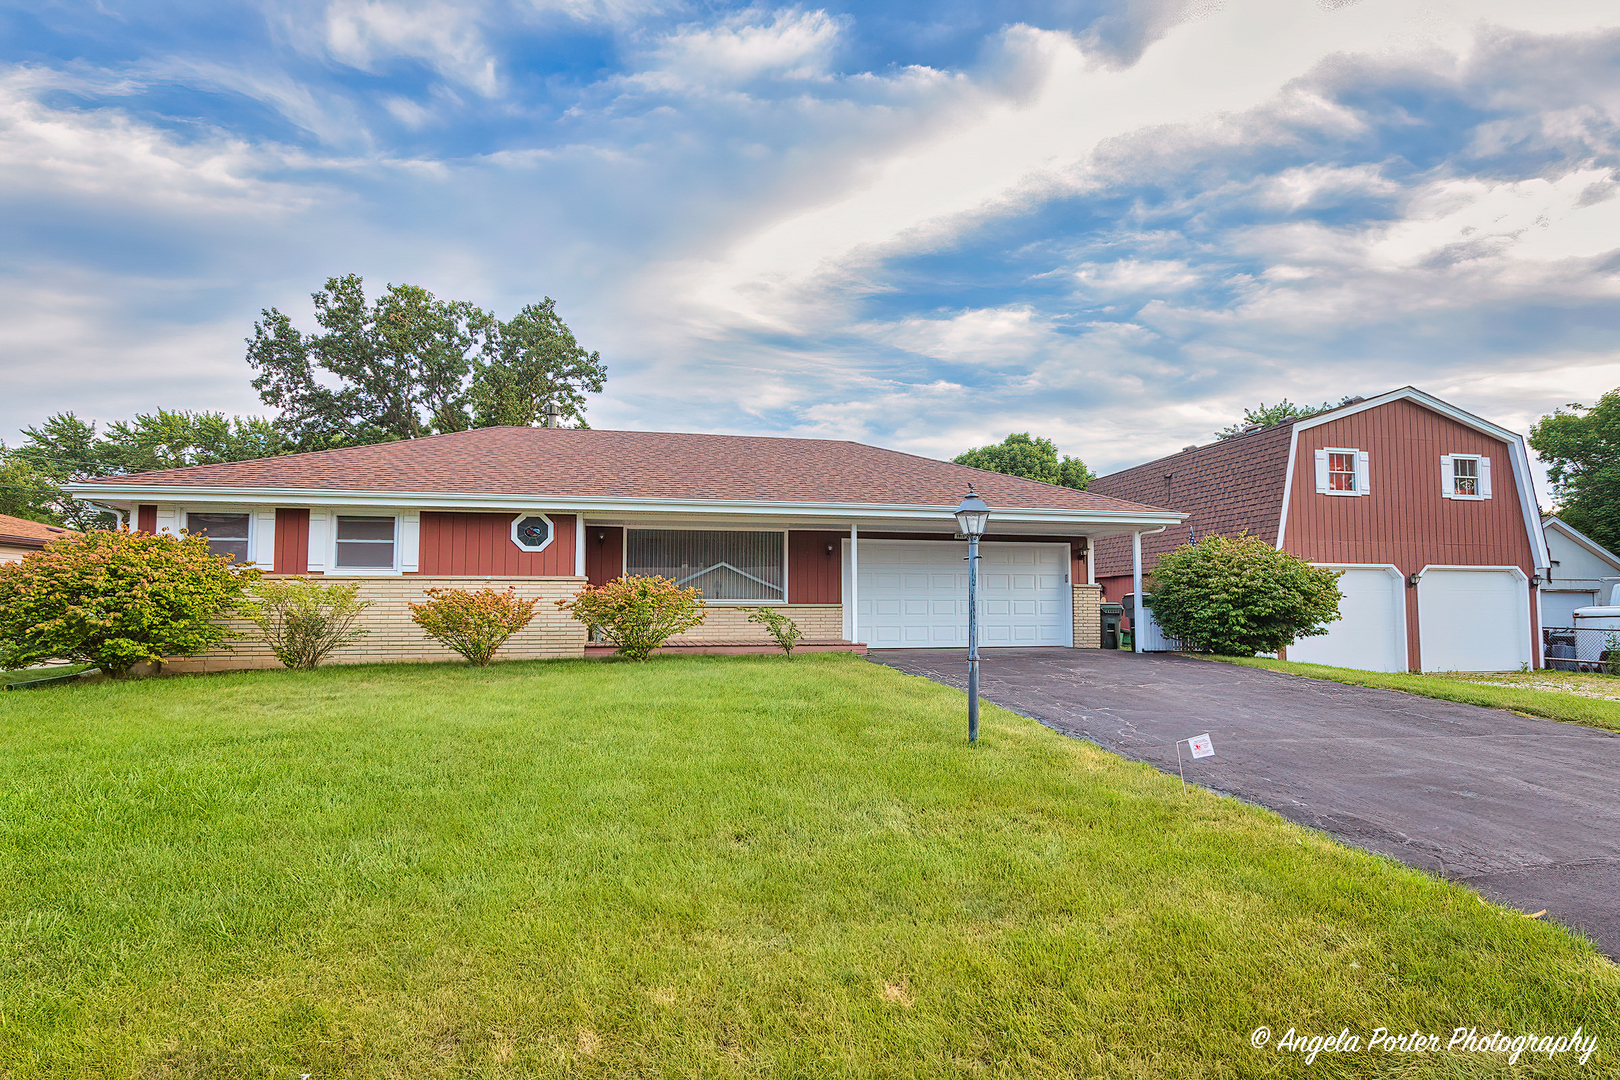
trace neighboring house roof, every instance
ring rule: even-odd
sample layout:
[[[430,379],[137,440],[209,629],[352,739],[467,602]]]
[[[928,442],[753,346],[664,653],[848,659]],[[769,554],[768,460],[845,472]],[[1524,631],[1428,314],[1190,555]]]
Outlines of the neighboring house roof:
[[[617,504],[710,503],[816,507],[868,506],[938,510],[953,507],[971,483],[995,510],[1050,511],[1062,516],[1180,519],[1183,515],[1091,492],[1085,492],[846,441],[602,430],[495,427],[376,445],[144,473],[70,485],[68,489],[84,497],[191,498],[200,495],[274,495],[290,500],[335,495],[406,498],[424,505],[477,498],[557,500],[587,508]]]
[[[73,534],[74,530],[0,514],[0,545],[30,548],[41,548],[49,541]]]
[[[1556,516],[1549,515],[1540,519],[1544,531],[1553,531],[1582,548],[1594,557],[1607,564],[1620,574],[1620,557],[1610,551],[1594,540]]]

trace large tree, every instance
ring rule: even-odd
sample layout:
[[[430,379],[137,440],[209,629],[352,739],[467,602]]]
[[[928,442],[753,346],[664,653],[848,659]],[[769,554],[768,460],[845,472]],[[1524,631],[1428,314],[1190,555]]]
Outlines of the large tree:
[[[955,458],[955,463],[1067,487],[1084,490],[1094,476],[1080,459],[1069,456],[1059,457],[1055,444],[1049,439],[1032,437],[1028,432],[1011,434],[999,444],[972,449]]]
[[[1620,550],[1620,390],[1610,390],[1592,407],[1573,403],[1546,416],[1532,427],[1529,442],[1547,466],[1560,518],[1611,550]]]
[[[532,425],[554,407],[565,417],[583,425],[584,394],[602,390],[606,374],[598,354],[581,349],[548,298],[504,322],[468,302],[441,300],[418,286],[389,284],[384,294],[368,303],[359,275],[328,279],[322,291],[312,294],[319,332],[304,334],[279,309],[265,309],[248,342],[247,361],[258,373],[252,383],[264,402],[282,411],[275,425],[299,450],[410,438],[497,424]]]

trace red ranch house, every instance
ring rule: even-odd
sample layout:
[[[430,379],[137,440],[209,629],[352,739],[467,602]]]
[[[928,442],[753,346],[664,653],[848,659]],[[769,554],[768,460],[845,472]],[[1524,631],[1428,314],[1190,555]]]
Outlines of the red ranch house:
[[[1308,638],[1288,648],[1288,659],[1375,670],[1509,670],[1540,665],[1538,586],[1547,579],[1549,561],[1522,437],[1409,386],[1313,416],[1198,447],[1095,480],[1092,492],[1176,508],[1189,514],[1186,524],[1141,539],[1144,570],[1191,535],[1250,533],[1317,564],[1341,569],[1342,617],[1325,637]],[[1096,572],[1108,598],[1117,601],[1134,589],[1130,539],[1111,539],[1096,545]]]
[[[75,496],[116,509],[144,532],[206,532],[213,547],[276,573],[359,580],[370,600],[370,634],[340,660],[444,659],[409,621],[406,604],[434,585],[515,587],[550,600],[627,573],[663,575],[702,589],[711,609],[706,623],[675,644],[696,648],[756,647],[767,640],[763,629],[746,621],[749,608],[778,605],[799,622],[813,648],[959,647],[966,644],[965,542],[955,541],[953,511],[971,483],[993,508],[981,569],[983,641],[992,646],[1098,647],[1100,590],[1086,579],[1087,547],[1099,538],[1177,525],[1186,515],[1109,496],[1057,487],[850,442],[664,433],[507,427],[482,429],[394,443],[118,477],[71,485]],[[581,656],[587,651],[583,629],[543,602],[535,623],[508,647],[507,656]],[[274,663],[264,652],[240,645],[233,654],[179,662],[181,670]]]

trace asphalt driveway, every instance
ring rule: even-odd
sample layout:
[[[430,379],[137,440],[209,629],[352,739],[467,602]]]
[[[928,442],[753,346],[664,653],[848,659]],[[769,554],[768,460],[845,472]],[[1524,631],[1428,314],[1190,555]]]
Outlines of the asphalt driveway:
[[[1101,650],[987,649],[980,666],[983,698],[1125,756],[1176,772],[1176,740],[1210,731],[1217,755],[1194,762],[1183,753],[1188,781],[1265,806],[1345,841],[1467,883],[1494,900],[1580,928],[1611,958],[1620,958],[1620,735],[1496,710],[1165,654],[1139,655]],[[965,689],[965,653],[953,649],[871,652],[873,661]]]

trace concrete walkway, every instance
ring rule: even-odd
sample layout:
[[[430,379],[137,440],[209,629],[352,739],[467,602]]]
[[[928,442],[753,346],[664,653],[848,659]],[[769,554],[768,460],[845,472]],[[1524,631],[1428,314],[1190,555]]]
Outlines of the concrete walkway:
[[[1188,781],[1268,807],[1340,839],[1469,884],[1492,899],[1582,929],[1610,958],[1620,958],[1620,735],[1496,710],[1165,654],[1138,655],[1100,650],[986,649],[981,668],[982,697],[1063,732],[1175,773],[1176,740],[1209,731],[1217,753],[1214,758],[1185,762]],[[954,650],[872,651],[870,660],[964,689],[965,653]]]

